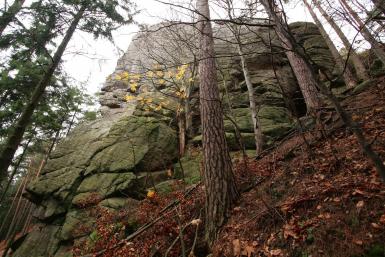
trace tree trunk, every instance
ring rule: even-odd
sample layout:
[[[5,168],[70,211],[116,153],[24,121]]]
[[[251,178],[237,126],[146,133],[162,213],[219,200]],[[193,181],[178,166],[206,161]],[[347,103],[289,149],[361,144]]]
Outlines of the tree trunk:
[[[256,156],[260,155],[263,149],[263,137],[262,130],[260,122],[258,115],[259,110],[259,106],[257,106],[255,99],[254,89],[251,80],[250,75],[245,56],[244,56],[241,43],[239,39],[238,42],[238,50],[240,57],[243,71],[248,91],[250,109],[251,113],[251,116],[253,124],[254,133],[256,148]]]
[[[333,19],[321,6],[319,0],[313,0],[313,2],[322,15],[327,21],[334,30],[343,43],[344,46],[347,51],[350,49],[348,58],[351,58],[352,61],[356,71],[358,78],[362,80],[367,80],[369,79],[369,75],[366,70],[365,66],[358,55],[357,55],[350,42],[341,29],[336,23]]]
[[[183,110],[179,112],[177,116],[179,132],[179,155],[181,159],[183,157],[185,153],[186,143],[186,120],[184,111]]]
[[[289,32],[288,26],[286,22],[281,15],[278,14],[275,10],[276,6],[274,0],[260,0],[265,9],[270,19],[274,22],[275,28],[277,35],[281,42],[282,47],[285,49],[287,57],[289,61],[293,71],[296,77],[300,88],[304,97],[305,102],[307,106],[308,114],[318,109],[322,104],[318,93],[317,86],[318,82],[314,71],[312,67],[309,63],[304,56],[303,49],[299,47],[295,40]]]
[[[239,196],[232,169],[232,165],[226,142],[223,119],[223,112],[219,92],[215,59],[213,35],[210,19],[210,13],[208,0],[197,0],[197,10],[199,14],[198,27],[201,34],[200,45],[200,61],[199,66],[200,88],[200,102],[202,129],[204,160],[204,181],[206,193],[205,213],[206,213],[205,225],[206,225],[205,237],[210,246],[216,237],[218,229],[223,226],[227,219],[229,214],[229,209],[233,207],[234,203]]]
[[[0,182],[5,178],[10,164],[11,164],[13,157],[22,139],[27,126],[29,125],[32,116],[46,88],[49,84],[51,80],[52,76],[59,64],[63,54],[81,19],[85,11],[86,7],[83,5],[74,18],[66,34],[58,48],[47,71],[42,79],[39,83],[35,88],[32,94],[31,100],[27,104],[15,126],[13,130],[8,137],[5,146],[2,151],[0,155]]]
[[[373,3],[378,10],[382,12],[383,15],[385,15],[385,0],[372,0]]]
[[[22,9],[22,5],[24,4],[25,0],[15,0],[13,4],[10,6],[8,10],[4,12],[2,16],[0,18],[0,35],[1,37],[5,29],[14,19],[18,12]]]
[[[371,33],[359,16],[349,5],[346,1],[347,0],[340,0],[340,2],[346,9],[349,13],[349,14],[353,19],[359,26],[359,31],[365,39],[366,40],[371,44],[374,54],[381,60],[384,65],[385,63],[385,52],[380,44]]]
[[[349,67],[345,64],[345,62],[339,53],[338,50],[334,44],[315,13],[310,5],[307,0],[303,0],[303,1],[311,15],[314,21],[319,29],[321,34],[329,48],[332,54],[340,73],[343,77],[344,80],[347,87],[348,88],[352,88],[356,86],[357,85],[357,81]]]
[[[31,137],[25,145],[23,151],[14,167],[10,178],[1,196],[0,203],[1,204],[5,198],[7,192],[11,184],[13,179],[17,172],[18,171],[19,167],[24,159],[24,157],[26,153],[30,143],[32,140],[32,138]]]

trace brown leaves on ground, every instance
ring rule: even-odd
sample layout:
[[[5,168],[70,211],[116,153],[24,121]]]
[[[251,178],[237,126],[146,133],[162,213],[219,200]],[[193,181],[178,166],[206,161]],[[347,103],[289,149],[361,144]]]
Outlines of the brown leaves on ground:
[[[308,151],[305,147],[293,149],[287,144],[282,144],[283,148],[278,148],[260,160],[250,165],[255,175],[264,178],[264,182],[253,190],[243,194],[238,206],[234,209],[229,221],[223,228],[214,249],[215,256],[248,256],[241,252],[254,241],[252,256],[316,256],[335,257],[360,256],[374,245],[384,246],[385,222],[385,187],[372,164],[362,153],[354,136],[344,128],[340,128],[325,139],[320,140],[311,146],[314,156],[309,156]],[[378,92],[366,92],[359,97],[354,97],[344,104],[346,108],[353,112],[358,122],[363,126],[366,136],[376,152],[385,160],[385,115],[384,100],[378,97]],[[234,255],[234,242],[240,242],[241,255]],[[294,147],[302,138],[288,139]]]

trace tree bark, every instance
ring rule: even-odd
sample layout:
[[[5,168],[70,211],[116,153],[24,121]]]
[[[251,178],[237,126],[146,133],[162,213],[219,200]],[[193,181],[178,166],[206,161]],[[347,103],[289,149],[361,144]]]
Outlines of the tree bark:
[[[263,137],[262,130],[260,122],[258,115],[259,110],[259,106],[257,106],[255,99],[254,89],[251,81],[250,74],[247,64],[246,59],[243,53],[242,46],[240,40],[238,40],[238,51],[240,56],[241,62],[246,84],[247,85],[251,115],[252,120],[253,124],[254,133],[256,148],[256,156],[260,155],[263,149]]]
[[[17,172],[19,168],[19,167],[24,159],[24,157],[26,153],[30,143],[31,143],[32,139],[33,138],[30,138],[25,145],[23,151],[14,167],[10,178],[3,192],[2,193],[0,201],[0,204],[3,203],[3,199],[4,200],[8,190],[11,184],[13,179]]]
[[[352,61],[356,71],[358,78],[362,80],[367,80],[369,79],[369,75],[366,70],[365,66],[358,55],[357,55],[350,42],[341,29],[336,23],[332,17],[324,10],[320,4],[319,0],[313,0],[314,5],[315,5],[320,12],[321,14],[327,21],[334,30],[338,36],[341,40],[346,50],[350,49],[348,58],[351,58]]]
[[[22,8],[23,3],[24,5],[25,0],[15,0],[13,4],[9,7],[7,11],[6,10],[0,18],[0,35],[1,37],[5,29],[14,19],[17,14]]]
[[[289,32],[289,29],[287,24],[283,17],[276,12],[276,6],[274,0],[260,0],[265,9],[269,17],[273,22],[275,26],[275,30],[277,35],[281,42],[282,47],[285,49],[287,57],[289,61],[293,71],[296,77],[300,88],[304,97],[305,102],[307,106],[308,114],[318,109],[322,104],[317,90],[318,86],[318,82],[314,71],[312,67],[309,63],[304,56],[303,50],[295,41],[295,40]]]
[[[349,13],[349,14],[358,25],[359,27],[359,31],[365,39],[366,40],[371,44],[374,54],[381,60],[384,65],[385,63],[385,52],[380,44],[371,33],[359,16],[349,5],[346,1],[347,0],[340,0],[340,2],[346,9]]]
[[[85,11],[86,7],[82,5],[82,7],[75,16],[66,34],[58,48],[47,71],[42,79],[39,83],[35,88],[32,94],[31,100],[27,104],[15,126],[13,130],[8,137],[5,146],[1,152],[0,157],[0,182],[5,178],[8,168],[12,161],[12,159],[23,137],[25,131],[31,120],[33,114],[46,88],[49,84],[51,80],[52,76],[59,64],[63,54],[79,23]]]
[[[382,12],[383,15],[385,15],[385,0],[372,0],[373,3],[378,10]]]
[[[217,73],[215,59],[213,35],[210,19],[210,13],[208,0],[197,0],[197,10],[199,15],[198,22],[198,27],[201,34],[200,43],[200,60],[199,67],[200,89],[200,102],[202,129],[204,160],[204,181],[206,193],[205,214],[206,214],[205,225],[205,237],[210,246],[217,236],[218,229],[223,226],[227,219],[229,214],[229,209],[233,207],[234,203],[239,196],[232,169],[232,165],[226,142],[224,127],[222,106],[220,101],[220,97],[217,79]]]
[[[330,50],[338,68],[344,80],[347,87],[348,88],[352,88],[356,86],[357,85],[357,81],[349,67],[345,64],[345,62],[334,44],[315,13],[310,5],[307,0],[303,0],[304,3],[311,15],[314,21],[319,29],[321,34]]]

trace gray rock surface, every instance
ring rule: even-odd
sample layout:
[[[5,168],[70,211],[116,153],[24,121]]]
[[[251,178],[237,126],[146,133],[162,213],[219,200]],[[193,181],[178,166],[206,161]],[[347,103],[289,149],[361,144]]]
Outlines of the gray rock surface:
[[[159,30],[154,33],[140,33],[136,36],[125,54],[119,59],[116,69],[107,80],[100,95],[102,117],[94,121],[84,123],[80,125],[56,147],[40,177],[28,186],[26,197],[38,205],[35,215],[38,227],[29,234],[14,255],[22,257],[53,256],[71,256],[70,251],[73,242],[87,236],[94,224],[94,220],[89,217],[87,208],[81,208],[88,200],[97,198],[99,207],[115,211],[124,208],[134,210],[150,186],[148,182],[150,177],[153,185],[161,191],[168,192],[175,182],[169,179],[166,170],[173,168],[175,173],[173,179],[184,179],[189,183],[196,183],[200,178],[200,156],[186,156],[181,159],[182,167],[175,161],[178,156],[177,122],[175,118],[180,109],[179,100],[175,95],[175,87],[184,86],[168,82],[157,84],[145,76],[149,70],[153,70],[155,63],[152,58],[155,54],[162,64],[157,69],[192,62],[192,52],[197,53],[197,34],[189,26],[172,26],[171,31]],[[284,98],[292,98],[300,96],[299,89],[285,55],[280,52],[279,44],[273,32],[266,28],[254,27],[250,30],[244,30],[243,41],[247,43],[245,50],[257,101],[260,105],[259,116],[267,145],[271,145],[294,127],[291,110],[287,108]],[[219,69],[218,73],[225,114],[237,123],[246,149],[253,149],[255,145],[253,130],[250,116],[248,94],[236,49],[230,42],[234,40],[227,27],[217,25],[214,30],[216,37],[227,40],[214,40]],[[308,23],[294,23],[291,27],[297,39],[309,53],[314,60],[316,67],[332,71],[334,66],[329,52],[314,24]],[[201,140],[200,132],[198,79],[195,77],[191,87],[190,106],[193,118],[193,129],[189,136],[189,143],[199,145]],[[239,147],[231,121],[227,118],[225,124],[227,141],[231,149],[237,150]],[[130,81],[122,81],[124,72],[138,76],[134,79],[137,87],[131,89]],[[186,39],[183,44],[176,40],[175,31],[182,31],[181,37]],[[272,57],[270,53],[269,38],[276,53]],[[87,225],[88,230],[76,231],[80,224]],[[160,28],[162,24],[152,27],[152,29]],[[149,108],[149,105],[162,108]],[[181,175],[183,169],[185,174]]]

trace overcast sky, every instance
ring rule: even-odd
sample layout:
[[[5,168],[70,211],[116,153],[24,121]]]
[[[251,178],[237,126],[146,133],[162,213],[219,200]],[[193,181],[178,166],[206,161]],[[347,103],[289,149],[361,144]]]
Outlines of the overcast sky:
[[[130,25],[122,28],[114,33],[115,46],[106,40],[94,40],[93,37],[83,33],[77,33],[72,40],[64,59],[65,61],[65,71],[80,83],[84,84],[87,91],[92,94],[98,92],[104,82],[106,77],[114,71],[118,59],[128,47],[133,36],[138,31],[138,27],[134,25]],[[159,3],[154,0],[133,0],[138,6],[141,13],[135,17],[135,20],[140,23],[152,24],[160,22],[165,16],[166,20],[170,15],[169,6]],[[285,10],[289,18],[289,22],[300,21],[311,21],[311,16],[306,11],[304,6],[300,4],[287,6]],[[330,27],[325,28],[331,32]]]

